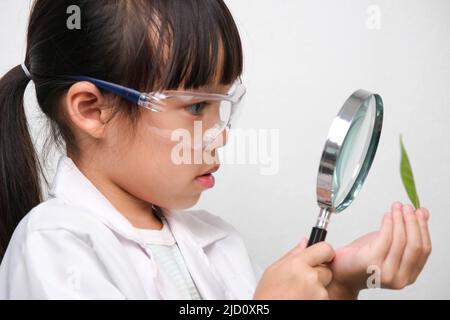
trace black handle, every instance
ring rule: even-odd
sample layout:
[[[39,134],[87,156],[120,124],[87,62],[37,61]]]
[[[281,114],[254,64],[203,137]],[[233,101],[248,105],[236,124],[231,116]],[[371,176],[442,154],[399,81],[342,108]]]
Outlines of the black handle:
[[[325,240],[327,234],[327,230],[321,228],[315,227],[313,227],[308,243],[308,247],[317,243]]]

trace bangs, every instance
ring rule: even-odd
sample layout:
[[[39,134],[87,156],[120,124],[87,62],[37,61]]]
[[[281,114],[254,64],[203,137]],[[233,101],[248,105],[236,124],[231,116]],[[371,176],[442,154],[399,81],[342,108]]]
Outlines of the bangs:
[[[126,81],[128,85],[145,90],[178,89],[176,88],[194,89],[214,83],[226,85],[230,84],[242,74],[243,64],[242,46],[238,30],[230,12],[222,0],[161,0],[147,1],[123,1],[128,16],[123,33],[124,38],[122,51],[129,52],[124,56],[133,55],[127,61],[123,60],[121,64],[126,66],[121,75],[117,75],[122,81]],[[129,75],[128,80],[123,79],[125,74]],[[133,75],[129,74],[132,70],[136,70]]]

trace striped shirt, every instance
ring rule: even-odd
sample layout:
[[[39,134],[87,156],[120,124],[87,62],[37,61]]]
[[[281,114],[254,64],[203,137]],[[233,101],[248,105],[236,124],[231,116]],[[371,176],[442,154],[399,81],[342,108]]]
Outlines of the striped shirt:
[[[173,296],[168,299],[198,300],[202,299],[185,264],[185,263],[178,246],[171,232],[167,222],[163,216],[160,216],[163,223],[163,228],[160,230],[135,228],[137,231],[141,239],[151,250],[161,279],[169,286],[173,287]]]

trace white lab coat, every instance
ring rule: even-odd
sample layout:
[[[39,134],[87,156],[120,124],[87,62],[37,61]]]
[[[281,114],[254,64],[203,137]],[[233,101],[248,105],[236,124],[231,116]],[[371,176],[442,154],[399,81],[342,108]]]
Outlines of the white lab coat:
[[[32,209],[19,224],[14,233],[0,267],[0,299],[177,299],[177,289],[162,280],[152,258],[152,251],[142,242],[132,225],[112,205],[79,170],[70,158],[61,155],[55,177],[49,192],[49,199]],[[236,229],[219,217],[202,210],[183,211],[171,210],[165,212],[165,216],[182,253],[189,271],[203,299],[251,299],[262,271],[249,257],[244,243]]]

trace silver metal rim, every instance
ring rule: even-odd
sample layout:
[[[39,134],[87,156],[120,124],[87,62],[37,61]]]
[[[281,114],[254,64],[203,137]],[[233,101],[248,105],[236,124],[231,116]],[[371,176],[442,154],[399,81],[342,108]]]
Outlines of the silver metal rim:
[[[349,193],[354,193],[359,191],[366,177],[374,158],[381,133],[383,118],[383,104],[380,95],[361,89],[354,92],[345,102],[342,108],[334,120],[329,131],[322,155],[319,167],[317,181],[317,199],[319,207],[326,208],[333,213],[337,213],[343,210],[350,204],[352,200],[342,206],[333,207],[332,200],[332,189],[333,177],[336,166],[336,161],[342,146],[348,134],[353,119],[363,102],[374,96],[376,104],[376,113],[373,133],[371,138],[370,147],[359,174],[352,187]]]

